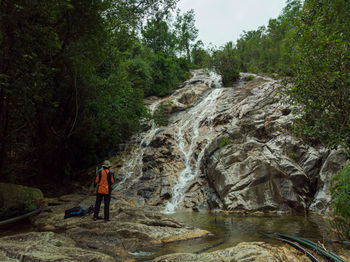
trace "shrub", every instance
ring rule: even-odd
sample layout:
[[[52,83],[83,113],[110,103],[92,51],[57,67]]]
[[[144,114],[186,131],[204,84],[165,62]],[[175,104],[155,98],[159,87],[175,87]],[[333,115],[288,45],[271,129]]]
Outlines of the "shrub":
[[[229,137],[225,137],[220,141],[219,146],[220,149],[227,145],[232,144],[233,142],[233,140]]]
[[[343,239],[350,239],[350,205],[349,207],[350,199],[350,161],[348,161],[343,169],[338,172],[338,174],[331,179],[332,186],[330,187],[332,198],[332,205],[334,209],[334,212],[337,217],[333,220],[333,224],[336,228],[339,237]]]
[[[215,69],[222,77],[223,84],[225,87],[230,86],[234,83],[233,82],[239,79],[239,59],[238,52],[233,46],[232,42],[230,42],[225,45],[225,47],[220,50],[215,51],[213,55],[213,60],[212,62]]]
[[[161,105],[154,111],[153,115],[153,119],[157,127],[158,126],[163,126],[167,125],[168,121],[168,115],[164,106],[165,105]]]
[[[247,81],[252,81],[255,77],[253,75],[249,75],[245,77],[244,76],[243,80],[249,82]]]

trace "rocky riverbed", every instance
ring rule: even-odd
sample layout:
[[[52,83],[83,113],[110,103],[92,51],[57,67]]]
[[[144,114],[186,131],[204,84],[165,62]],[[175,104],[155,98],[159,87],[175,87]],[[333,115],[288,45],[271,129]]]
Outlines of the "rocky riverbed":
[[[280,82],[270,78],[254,75],[252,81],[245,81],[247,74],[241,74],[241,80],[234,87],[222,88],[216,75],[203,70],[195,70],[192,77],[170,96],[163,98],[150,97],[144,101],[151,113],[162,119],[161,127],[151,120],[146,130],[133,138],[123,152],[110,158],[118,181],[112,196],[109,222],[91,220],[91,216],[75,217],[63,220],[64,210],[80,205],[86,207],[94,204],[93,188],[87,185],[82,192],[57,198],[40,200],[44,207],[41,213],[34,219],[32,232],[0,237],[0,261],[133,261],[138,258],[128,251],[139,248],[208,237],[212,232],[182,222],[166,214],[182,210],[207,212],[213,210],[261,214],[307,213],[311,211],[325,214],[329,211],[330,197],[328,179],[336,173],[344,162],[346,158],[338,152],[329,150],[321,145],[310,145],[295,137],[289,129],[295,118],[292,107],[281,102],[277,92]],[[259,242],[246,242],[209,253],[197,254],[174,254],[158,257],[155,261],[309,261],[308,257],[285,245]],[[94,181],[94,170],[85,175]]]

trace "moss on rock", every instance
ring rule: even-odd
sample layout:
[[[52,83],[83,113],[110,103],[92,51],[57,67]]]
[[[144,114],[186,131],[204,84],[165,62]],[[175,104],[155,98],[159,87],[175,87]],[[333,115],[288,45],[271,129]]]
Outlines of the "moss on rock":
[[[0,183],[0,219],[8,218],[13,216],[20,215],[33,210],[41,206],[44,198],[43,194],[40,189],[18,185],[6,183]]]

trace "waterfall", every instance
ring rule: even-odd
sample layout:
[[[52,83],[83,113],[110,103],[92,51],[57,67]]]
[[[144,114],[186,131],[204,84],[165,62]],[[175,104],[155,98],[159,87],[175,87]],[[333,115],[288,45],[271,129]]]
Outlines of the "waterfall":
[[[121,174],[125,174],[122,180],[118,185],[113,191],[120,190],[128,179],[132,177],[133,178],[138,174],[142,174],[142,161],[144,154],[156,133],[157,133],[159,129],[156,125],[154,120],[152,118],[150,121],[151,127],[148,131],[138,136],[143,138],[139,144],[132,154],[128,155],[128,157],[124,159],[121,170]],[[157,103],[152,104],[149,108],[150,113],[153,114],[157,107],[160,101],[155,102]]]
[[[178,132],[176,138],[180,149],[184,156],[185,166],[184,170],[180,173],[177,184],[173,188],[171,201],[166,204],[164,212],[167,213],[174,213],[179,203],[183,200],[186,186],[199,174],[200,165],[203,157],[206,146],[202,147],[196,159],[194,157],[198,142],[204,138],[199,135],[199,128],[205,125],[209,128],[209,135],[213,130],[213,121],[216,111],[216,103],[217,99],[222,93],[223,89],[213,89],[207,97],[197,105],[188,111],[186,115],[179,121],[175,124],[178,128]],[[206,140],[210,139],[210,135],[203,139]],[[206,145],[209,144],[207,140]]]
[[[189,108],[183,111],[180,118],[169,125],[170,126],[158,128],[152,119],[150,123],[151,129],[137,135],[132,139],[138,142],[123,159],[122,166],[119,172],[123,177],[122,181],[118,185],[115,190],[127,192],[133,185],[139,182],[142,176],[143,158],[150,144],[153,140],[160,130],[169,129],[174,133],[174,140],[177,145],[185,167],[183,170],[180,170],[176,181],[171,190],[171,194],[172,198],[165,204],[164,212],[170,213],[175,211],[178,205],[183,201],[186,188],[193,179],[200,174],[200,166],[206,148],[216,136],[213,126],[213,121],[216,115],[216,106],[217,100],[223,92],[221,76],[217,75],[216,73],[204,70],[194,70],[192,73],[192,78],[182,84],[182,88],[176,90],[170,97],[154,100],[148,106],[148,110],[152,113],[165,101],[173,101],[177,103],[179,95],[183,92],[202,90],[204,96],[199,96],[198,100]],[[203,86],[210,87],[210,89],[203,89]]]

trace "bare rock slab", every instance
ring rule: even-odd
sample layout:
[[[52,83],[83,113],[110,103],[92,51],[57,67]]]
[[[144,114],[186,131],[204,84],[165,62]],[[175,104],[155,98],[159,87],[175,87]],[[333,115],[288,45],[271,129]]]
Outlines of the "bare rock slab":
[[[180,253],[167,255],[159,257],[153,260],[153,262],[214,262],[225,262],[229,261],[240,262],[285,262],[283,261],[307,262],[312,261],[302,253],[294,250],[286,246],[279,247],[275,247],[265,243],[261,242],[254,242],[248,243],[244,242],[233,247],[208,253],[199,254],[199,255],[187,253]]]
[[[106,262],[115,261],[115,259],[108,255],[98,252],[87,250],[77,247],[76,242],[69,238],[52,232],[32,232],[28,233],[9,236],[0,238],[0,261],[35,261],[39,262],[54,261],[87,261]]]

